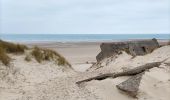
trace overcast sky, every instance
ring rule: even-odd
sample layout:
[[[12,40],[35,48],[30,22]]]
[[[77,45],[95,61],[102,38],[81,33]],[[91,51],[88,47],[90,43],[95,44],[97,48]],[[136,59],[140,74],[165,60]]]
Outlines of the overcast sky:
[[[0,32],[3,33],[32,33],[30,34],[39,33],[64,34],[103,34],[108,33],[106,34],[123,33],[170,33],[170,0],[0,0]]]

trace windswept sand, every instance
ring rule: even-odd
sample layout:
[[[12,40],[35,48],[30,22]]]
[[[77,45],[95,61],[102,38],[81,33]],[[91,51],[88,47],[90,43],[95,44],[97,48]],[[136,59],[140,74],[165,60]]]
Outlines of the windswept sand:
[[[111,58],[113,57],[104,60],[102,64],[104,67],[100,68],[93,66],[90,70],[89,68],[89,72],[93,73],[96,72],[101,73],[116,72],[120,72],[126,69],[131,69],[136,67],[137,66],[144,65],[144,64],[158,61],[162,61],[167,58],[169,58],[164,63],[163,62],[159,68],[153,68],[151,69],[143,75],[139,89],[137,97],[138,99],[136,100],[169,100],[170,98],[170,65],[165,64],[167,63],[170,63],[170,46],[164,46],[154,51],[153,53],[145,55],[146,56],[138,56],[132,59],[132,56],[129,55],[124,52],[124,53],[118,56],[116,57],[118,58]],[[91,85],[95,85],[91,87],[93,89],[97,87],[101,89],[101,90],[97,92],[100,92],[100,94],[104,94],[107,91],[112,91],[113,94],[108,96],[104,95],[105,97],[102,98],[105,100],[112,100],[110,99],[106,99],[107,97],[112,98],[116,98],[116,100],[133,100],[135,99],[125,97],[121,91],[118,91],[115,85],[117,85],[123,81],[124,81],[129,77],[117,77],[119,78],[112,79],[108,79],[100,81],[93,81],[86,83],[88,84],[87,87]],[[102,83],[104,85],[100,86]],[[99,85],[96,85],[97,84],[101,84]],[[110,85],[110,90],[109,88]]]
[[[0,100],[170,100],[170,65],[165,64],[170,62],[170,58],[163,62],[159,68],[153,68],[144,74],[142,78],[138,93],[137,98],[133,98],[129,96],[123,92],[117,89],[116,86],[117,85],[129,78],[130,77],[119,77],[114,79],[110,78],[101,81],[97,80],[93,80],[79,85],[75,84],[78,81],[101,74],[101,73],[118,72],[128,69],[134,68],[141,65],[148,63],[157,61],[161,61],[169,57],[170,57],[170,46],[165,46],[158,49],[151,53],[144,56],[138,56],[132,59],[132,56],[124,52],[116,57],[112,57],[102,60],[104,61],[100,64],[104,67],[99,68],[98,66],[92,66],[88,71],[84,71],[92,64],[86,64],[86,62],[95,62],[95,57],[100,50],[98,44],[91,45],[91,47],[83,45],[71,45],[72,48],[68,48],[68,43],[65,47],[62,43],[61,48],[56,47],[61,45],[54,46],[54,45],[46,45],[49,49],[49,47],[53,49],[57,48],[57,51],[65,56],[73,65],[76,71],[71,69],[64,66],[57,66],[52,62],[44,62],[39,64],[34,60],[30,62],[26,62],[24,59],[25,55],[10,55],[13,59],[11,67],[7,67],[1,64],[0,65]],[[40,46],[44,47],[43,45]]]
[[[26,44],[30,47],[36,46],[35,45],[45,48],[49,48],[57,51],[58,52],[68,60],[73,66],[76,71],[84,72],[87,69],[93,64],[90,63],[96,62],[96,56],[100,51],[100,42],[76,42],[62,43],[56,42],[58,43],[50,43],[46,42],[48,43],[32,43],[30,44],[28,43]],[[88,61],[88,65],[87,63]]]

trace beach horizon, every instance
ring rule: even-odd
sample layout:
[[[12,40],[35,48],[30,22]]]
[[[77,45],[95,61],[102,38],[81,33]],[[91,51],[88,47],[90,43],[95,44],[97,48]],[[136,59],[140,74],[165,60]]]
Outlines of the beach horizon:
[[[170,34],[0,34],[0,39],[12,42],[21,42],[25,43],[30,42],[59,42],[63,43],[70,42],[111,42],[122,41],[137,40],[141,40],[157,38],[155,39],[160,40],[169,40],[170,38]]]
[[[118,100],[136,100],[136,96],[141,99],[146,98],[149,100],[154,100],[157,98],[165,100],[169,100],[169,85],[166,84],[170,81],[169,73],[169,69],[168,65],[170,61],[170,47],[167,40],[165,41],[158,41],[159,45],[155,40],[149,39],[146,41],[142,39],[142,43],[146,46],[147,50],[151,49],[152,50],[144,55],[140,55],[134,56],[130,54],[127,50],[122,49],[114,54],[110,53],[110,57],[107,57],[100,61],[96,60],[98,59],[97,55],[100,55],[101,52],[105,53],[109,53],[109,51],[101,51],[105,49],[101,47],[102,41],[98,42],[64,42],[66,43],[58,42],[48,42],[24,43],[20,42],[20,45],[18,44],[7,42],[0,40],[0,66],[1,70],[0,75],[0,86],[3,87],[1,90],[5,90],[0,93],[2,100],[6,99],[7,100],[17,99],[21,100],[25,98],[31,97],[40,100],[44,96],[49,99],[51,96],[61,100],[76,100],[76,98],[85,99],[91,99],[98,100],[95,95],[104,100],[112,100],[108,98],[115,98]],[[102,75],[106,75],[112,73],[126,72],[126,71],[135,69],[139,67],[145,68],[146,66],[150,67],[153,62],[154,67],[146,70],[144,75],[140,73],[132,76],[123,76],[115,78],[98,79],[88,80],[97,76],[102,77]],[[3,48],[3,43],[5,47],[6,46],[4,50],[9,50],[13,53],[9,53],[7,52],[7,56],[11,58],[10,65],[7,66],[1,63],[2,57],[4,55],[1,49]],[[136,85],[129,85],[129,83],[126,83],[128,87],[136,88],[140,90],[134,91],[133,96],[131,92],[123,93],[121,85],[127,81],[131,82]],[[138,46],[142,48],[136,40],[120,41],[119,42],[127,43],[130,41]],[[138,87],[132,87],[137,85],[136,81],[131,80],[131,78],[136,78],[136,75],[142,78],[133,80],[141,81]],[[156,68],[156,62],[161,62],[160,67]],[[104,42],[104,44],[113,44],[116,42],[112,41],[113,42]],[[57,62],[53,62],[55,56],[57,61]],[[114,51],[118,47],[115,45],[116,48],[112,50]],[[87,82],[83,82],[83,80],[87,80]],[[160,94],[153,95],[158,92]],[[155,49],[152,49],[152,45],[155,48]],[[25,50],[22,49],[26,46]],[[147,51],[144,49],[140,49],[142,50]],[[62,60],[57,60],[60,58]],[[60,61],[62,63],[57,63]],[[17,92],[12,92],[15,90]],[[157,86],[161,85],[161,87]]]
[[[0,100],[170,100],[170,17],[170,0],[0,0]]]

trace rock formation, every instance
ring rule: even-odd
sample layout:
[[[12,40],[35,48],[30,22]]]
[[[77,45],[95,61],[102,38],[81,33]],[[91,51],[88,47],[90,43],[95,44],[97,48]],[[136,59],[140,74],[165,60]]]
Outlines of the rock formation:
[[[103,43],[100,45],[101,51],[96,57],[96,58],[98,62],[107,57],[109,57],[116,54],[120,53],[120,51],[125,51],[129,54],[133,56],[142,55],[144,55],[150,53],[155,49],[159,47],[159,44],[156,39],[153,39],[149,40],[138,40],[134,41],[120,42],[107,43]]]
[[[117,88],[125,92],[131,96],[136,97],[139,87],[141,79],[142,79],[142,75],[145,73],[141,73],[139,74],[138,74],[134,76],[133,76],[125,81],[121,83],[118,85],[116,85]]]

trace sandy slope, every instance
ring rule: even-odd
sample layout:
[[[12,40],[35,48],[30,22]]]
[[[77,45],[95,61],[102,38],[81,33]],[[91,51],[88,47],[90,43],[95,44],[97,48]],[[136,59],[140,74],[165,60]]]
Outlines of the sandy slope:
[[[138,98],[138,100],[169,100],[170,98],[170,66],[165,64],[166,63],[170,63],[170,58],[168,60],[161,64],[160,68],[153,68],[149,70],[149,71],[145,73],[141,81],[140,87],[139,88],[139,92],[137,96]],[[125,53],[124,53],[120,55],[115,58],[114,57],[108,58],[103,61],[101,65],[105,67],[100,68],[97,66],[93,66],[93,68],[89,69],[89,72],[104,72],[102,71],[109,72],[119,72],[123,70],[124,70],[145,64],[150,62],[161,61],[169,57],[170,57],[170,50],[170,46],[165,46],[156,50],[150,54],[148,54],[144,56],[139,56],[132,59],[133,58],[129,55]],[[102,87],[104,92],[100,93],[103,94],[104,94],[106,90],[103,88],[107,88],[108,92],[111,88],[111,86],[113,91],[115,87],[115,85],[119,84],[122,80],[124,80],[123,81],[127,79],[127,77],[119,77],[115,79],[107,79],[102,81],[101,83],[97,81],[93,81],[96,82],[98,84],[103,85],[101,84],[105,82],[105,85],[101,86]],[[119,94],[116,95],[116,96],[110,95],[109,97],[115,98],[117,96],[117,98],[116,100],[128,100],[128,98],[123,98],[124,94],[123,96],[118,96],[119,95],[121,95],[118,92],[115,92]],[[106,97],[102,99],[112,100],[111,99],[107,99],[107,96],[104,96]],[[116,88],[115,91],[117,91],[118,90]],[[131,97],[130,100],[133,100]],[[107,87],[110,87],[110,89],[109,88]]]
[[[163,63],[161,64],[160,68],[153,68],[146,72],[142,79],[137,96],[139,98],[133,98],[124,93],[116,88],[116,85],[127,79],[129,77],[120,77],[113,79],[109,78],[104,80],[99,81],[95,80],[79,85],[75,84],[75,82],[89,77],[95,76],[102,73],[117,72],[142,65],[151,62],[157,61],[161,61],[169,57],[170,57],[170,46],[165,46],[156,50],[152,53],[144,56],[139,56],[132,59],[132,57],[124,52],[124,53],[115,57],[107,58],[100,64],[104,67],[99,68],[98,66],[94,66],[86,72],[77,72],[64,66],[57,66],[52,62],[44,62],[40,64],[35,61],[28,62],[24,61],[25,55],[10,55],[13,59],[11,67],[7,67],[0,64],[0,100],[169,100],[170,98],[169,93],[170,95],[170,66]],[[165,62],[170,63],[170,58]],[[86,70],[83,67],[82,70]]]
[[[25,55],[15,56],[17,55],[10,55],[13,59],[12,64],[13,65],[9,67],[3,66],[1,63],[0,70],[1,68],[0,77],[0,100],[72,100],[95,99],[95,96],[87,91],[86,89],[79,88],[75,83],[76,81],[77,73],[68,67],[64,66],[57,66],[52,62],[44,62],[40,64],[35,61],[28,62],[24,61],[24,59]]]

